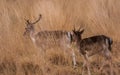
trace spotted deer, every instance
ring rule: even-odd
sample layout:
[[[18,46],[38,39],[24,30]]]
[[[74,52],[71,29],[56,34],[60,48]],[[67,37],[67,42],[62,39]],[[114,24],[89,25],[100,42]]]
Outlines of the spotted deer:
[[[72,50],[67,52],[69,53],[70,51],[72,54],[73,64],[75,68],[76,65],[75,54],[73,49],[71,49],[71,37],[70,32],[57,30],[55,31],[44,31],[36,32],[34,26],[34,24],[38,23],[42,17],[40,14],[39,17],[35,22],[31,22],[28,20],[26,20],[26,26],[25,31],[23,35],[26,36],[24,35],[28,35],[36,47],[42,49],[43,52],[45,49],[49,49],[55,47],[53,46],[58,46],[63,49],[67,50],[68,49]]]
[[[104,35],[99,35],[86,38],[83,38],[81,37],[84,31],[84,29],[79,30],[75,30],[75,27],[73,31],[71,34],[72,38],[72,42],[74,42],[76,46],[79,51],[79,52],[83,58],[84,62],[83,64],[83,68],[82,75],[84,74],[85,65],[87,67],[88,75],[91,75],[90,68],[90,63],[88,59],[90,59],[88,58],[96,54],[102,54],[105,58],[106,59],[104,60],[111,61],[111,50],[112,50],[111,46],[113,42],[112,39]],[[104,63],[101,67],[100,69],[103,69],[101,68],[105,65],[105,61]],[[112,69],[111,70],[112,72]]]

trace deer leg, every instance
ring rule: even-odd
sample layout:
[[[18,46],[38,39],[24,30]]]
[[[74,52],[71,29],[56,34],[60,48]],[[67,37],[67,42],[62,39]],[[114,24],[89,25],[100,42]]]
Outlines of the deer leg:
[[[84,61],[82,68],[82,75],[84,75],[84,71],[86,64],[85,58]]]
[[[112,63],[111,52],[107,49],[105,54],[106,58],[108,61],[108,63],[110,67],[110,75],[113,75],[113,67]]]
[[[110,71],[111,75],[113,75],[113,66],[111,58],[109,61],[110,69]]]
[[[108,60],[108,57],[105,50],[103,51],[102,52],[105,58],[103,62],[102,63],[101,67],[100,67],[99,71],[102,71],[103,67],[107,64],[108,61],[105,60]]]
[[[67,45],[68,48],[72,50],[71,51],[70,53],[72,56],[73,68],[76,68],[76,62],[75,53],[71,46]]]
[[[99,71],[102,71],[103,68],[106,63],[106,60],[104,60],[100,68],[99,67]]]
[[[105,55],[107,60],[108,60],[110,68],[110,75],[113,75],[113,67],[112,63],[111,52],[110,53],[111,49],[110,47],[112,46],[109,44],[108,45],[108,40],[106,40],[107,48],[106,46]]]
[[[88,61],[88,55],[86,53],[86,57],[87,65],[88,75],[91,75],[90,70],[90,66],[89,68],[90,65]]]
[[[72,57],[74,68],[76,67],[76,62],[75,53],[73,49],[72,50]]]
[[[107,48],[103,43],[103,46],[102,53],[105,58],[105,59],[102,64],[99,70],[100,71],[102,71],[103,68],[107,61],[106,61],[108,56],[108,52],[107,51],[106,52]]]
[[[108,64],[110,67],[110,75],[113,75],[113,67],[112,63],[111,54],[109,50],[107,48],[104,52],[105,61],[103,62],[102,66],[101,66],[99,71],[101,71],[103,69],[104,65]]]
[[[90,70],[90,65],[88,59],[88,55],[86,53],[84,56],[84,59],[86,63],[88,74],[89,75],[91,75]]]

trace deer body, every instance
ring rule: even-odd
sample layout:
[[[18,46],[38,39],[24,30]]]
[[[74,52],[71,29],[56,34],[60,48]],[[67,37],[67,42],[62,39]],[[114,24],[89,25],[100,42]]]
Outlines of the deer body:
[[[90,38],[85,38],[81,40],[80,40],[81,41],[77,43],[79,44],[76,44],[80,46],[78,46],[81,54],[87,54],[88,52],[88,56],[91,56],[97,53],[103,52],[106,46],[107,48],[108,46],[109,51],[111,51],[111,48],[112,40],[108,37],[104,35],[96,35],[98,36],[88,37]],[[78,39],[79,41],[79,37]]]
[[[111,61],[111,48],[112,42],[111,38],[108,37],[104,35],[99,35],[86,38],[82,39],[81,36],[84,31],[85,30],[79,31],[77,31],[73,30],[73,34],[71,34],[72,36],[72,42],[76,42],[75,43],[79,51],[82,56],[84,61],[83,65],[83,69],[82,74],[83,75],[84,71],[84,67],[86,66],[87,67],[88,75],[91,75],[90,68],[89,57],[94,55],[97,54],[102,54],[105,58],[106,60]],[[101,65],[104,66],[104,65],[105,64]]]
[[[30,36],[32,41],[39,47],[41,47],[43,49],[49,49],[54,47],[55,46],[60,46],[58,47],[63,48],[67,46],[65,45],[70,45],[70,41],[68,35],[67,37],[68,33],[67,32],[57,31],[43,31],[39,32],[35,34],[33,34]]]
[[[71,48],[70,44],[71,46],[71,37],[70,32],[64,31],[58,31],[60,30],[52,31],[45,31],[35,32],[34,25],[35,24],[40,20],[41,16],[41,14],[39,18],[37,21],[33,22],[33,23],[28,20],[27,21],[27,25],[26,23],[27,27],[25,28],[26,32],[25,30],[24,35],[28,35],[36,47],[42,49],[40,50],[44,51],[48,49],[53,48],[56,46],[62,49],[62,50],[66,50],[67,51],[66,49],[70,49]],[[74,51],[71,50],[71,51],[68,51],[68,53],[72,51],[72,54],[74,65],[75,67],[76,63]]]

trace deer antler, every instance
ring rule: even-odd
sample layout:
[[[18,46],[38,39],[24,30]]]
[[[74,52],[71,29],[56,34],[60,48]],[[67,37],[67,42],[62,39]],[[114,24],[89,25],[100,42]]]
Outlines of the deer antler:
[[[24,18],[24,20],[25,20],[27,25],[32,23],[28,20]]]
[[[37,24],[35,23],[39,22],[40,18],[41,20],[42,15],[40,13],[38,20],[37,20],[31,24]]]
[[[79,26],[78,31],[80,31],[84,30],[85,26],[84,25],[80,25],[80,28]]]
[[[37,23],[37,21],[38,23],[42,16],[40,13],[38,20],[36,20],[36,21],[32,23],[31,21],[30,23],[30,20],[25,19],[26,23],[26,25],[30,25],[31,24],[32,25]]]
[[[81,29],[81,25],[78,29],[79,32]]]
[[[75,24],[74,27],[73,31],[75,31]]]

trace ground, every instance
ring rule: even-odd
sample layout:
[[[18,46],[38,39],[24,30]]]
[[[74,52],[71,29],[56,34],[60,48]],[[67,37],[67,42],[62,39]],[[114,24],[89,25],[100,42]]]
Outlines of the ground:
[[[72,31],[75,25],[76,30],[80,27],[84,27],[85,31],[82,37],[84,38],[87,37],[102,34],[111,37],[113,40],[112,51],[112,55],[113,65],[114,75],[119,75],[120,73],[120,38],[119,39],[120,31],[120,9],[119,11],[120,1],[118,0],[86,0],[35,0],[0,0],[0,75],[81,75],[83,61],[81,56],[78,51],[78,50],[75,49],[77,64],[76,68],[73,68],[72,62],[71,60],[71,56],[59,48],[55,47],[51,49],[47,49],[45,53],[43,55],[40,51],[40,49],[36,48],[32,41],[31,42],[30,37],[24,37],[23,34],[25,30],[25,19],[29,19],[31,21],[37,19],[39,14],[41,14],[42,18],[39,23],[36,24],[35,27],[36,32],[45,30],[50,31],[58,30],[65,31]],[[98,70],[101,65],[102,61],[104,61],[103,57],[98,56],[100,55],[96,55],[90,58],[92,75],[109,75],[110,71],[109,65],[105,65],[103,69],[99,72]],[[85,74],[87,75],[86,71]]]

